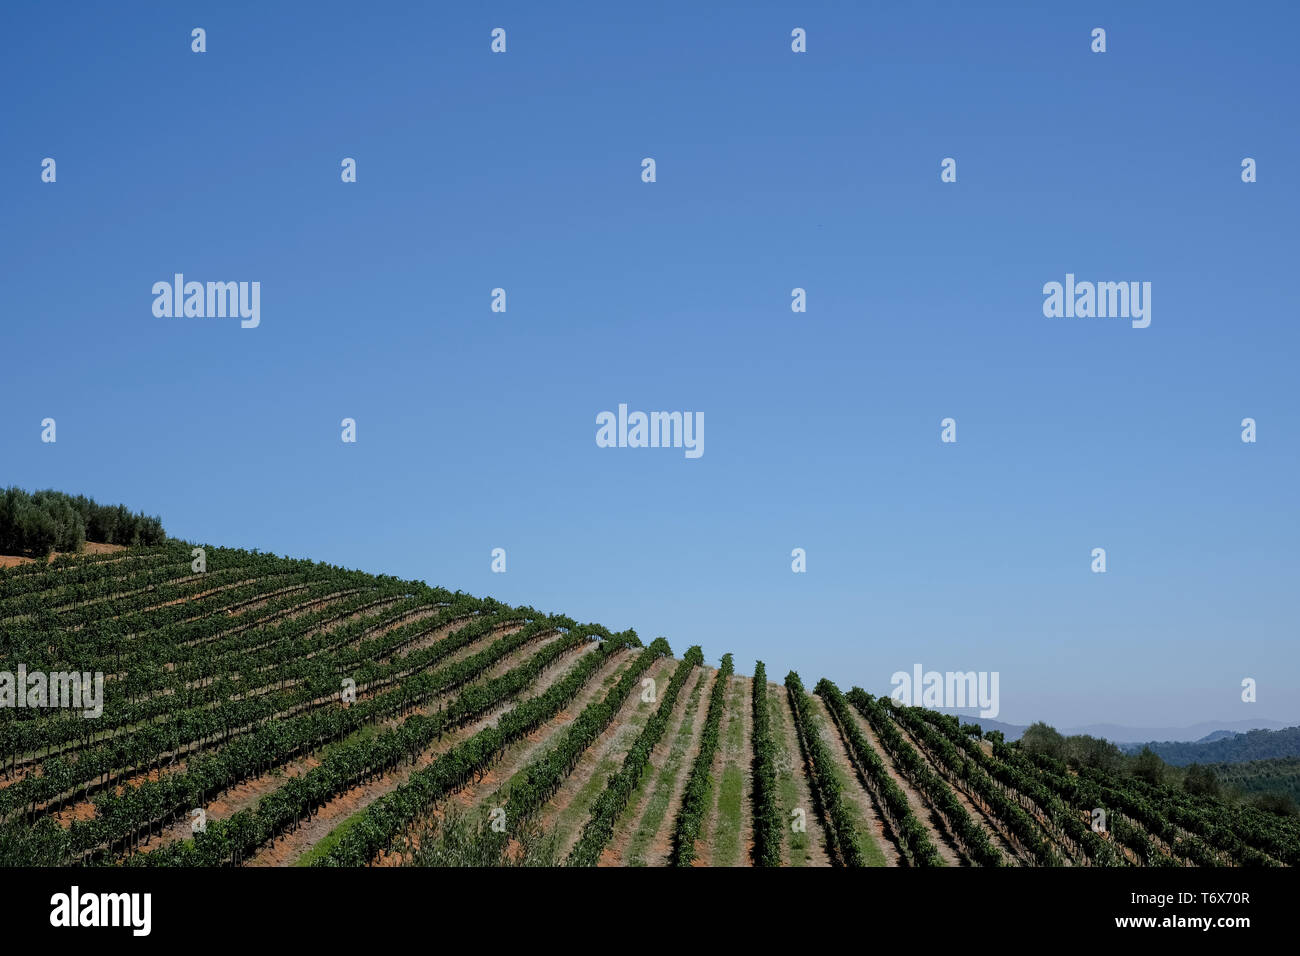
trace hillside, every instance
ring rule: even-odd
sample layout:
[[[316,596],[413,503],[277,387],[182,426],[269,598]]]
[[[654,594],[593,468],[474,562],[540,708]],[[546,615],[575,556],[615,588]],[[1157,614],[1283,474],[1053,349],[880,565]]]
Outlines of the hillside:
[[[1145,746],[1172,766],[1186,766],[1192,763],[1235,763],[1283,758],[1300,758],[1300,725],[1279,730],[1252,730],[1241,734],[1215,735],[1211,739],[1194,742],[1151,742],[1144,745],[1128,745],[1124,748],[1135,752]]]
[[[1078,767],[965,735],[957,719],[791,673],[775,683],[758,661],[746,677],[725,648],[679,648],[548,613],[408,581],[255,552],[171,543],[0,571],[0,864],[169,866],[406,865],[833,865],[856,866],[1294,865],[1300,857],[1300,821],[1242,804],[1194,796],[1123,773]],[[1089,826],[1097,806],[1108,812],[1104,831]],[[63,691],[60,708],[30,706]]]
[[[1223,787],[1238,790],[1246,794],[1277,794],[1290,799],[1300,805],[1300,757],[1287,757],[1227,764],[1216,764],[1209,766]]]

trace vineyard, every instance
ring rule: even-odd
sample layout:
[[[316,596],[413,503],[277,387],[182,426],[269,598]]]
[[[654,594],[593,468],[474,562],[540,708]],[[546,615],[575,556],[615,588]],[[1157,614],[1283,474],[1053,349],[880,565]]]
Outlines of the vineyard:
[[[736,672],[730,648],[683,648],[559,616],[402,580],[241,550],[208,548],[201,568],[188,544],[171,542],[0,569],[0,667],[10,688],[0,715],[0,864],[153,867],[519,865],[622,866],[1290,866],[1300,862],[1300,822],[1296,818],[1066,762],[979,736],[952,717],[837,686],[832,675],[807,684],[796,672],[775,684],[758,661],[750,678]],[[70,674],[103,677],[96,709],[29,705],[31,675],[47,675],[50,687]]]

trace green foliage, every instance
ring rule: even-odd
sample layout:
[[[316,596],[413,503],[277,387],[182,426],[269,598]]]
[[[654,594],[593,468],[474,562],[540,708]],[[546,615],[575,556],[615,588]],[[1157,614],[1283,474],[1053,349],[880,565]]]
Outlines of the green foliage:
[[[765,666],[762,661],[756,661],[752,695],[753,722],[752,743],[754,754],[753,789],[754,821],[754,862],[760,866],[779,866],[781,862],[782,825],[776,776],[776,745],[772,735]]]
[[[1248,761],[1300,757],[1300,726],[1275,730],[1257,729],[1207,742],[1152,742],[1145,745],[1171,766],[1185,766],[1193,762],[1204,764],[1219,763],[1238,763]]]
[[[510,834],[492,828],[489,821],[481,820],[475,825],[458,808],[452,807],[436,826],[422,833],[417,847],[407,843],[402,865],[410,867],[550,867],[558,865],[558,853],[553,836],[547,836],[534,824],[523,825]]]
[[[1118,778],[1098,770],[1084,769],[1079,772],[1080,779],[1096,786],[1106,802],[1097,805],[1119,810],[1169,846],[1174,856],[1184,858],[1197,866],[1219,866],[1228,861],[1250,866],[1295,865],[1300,861],[1300,844],[1295,833],[1276,826],[1277,821],[1253,808],[1231,806],[1219,800],[1191,795],[1179,788],[1150,783],[1137,776]],[[1165,777],[1164,766],[1160,764],[1160,776]]]
[[[1255,795],[1272,794],[1281,797],[1289,797],[1293,802],[1300,799],[1300,757],[1287,757],[1228,764],[1216,764],[1213,768],[1225,791],[1248,799]],[[1286,805],[1277,802],[1278,807]]]
[[[1021,750],[1031,756],[1042,756],[1051,760],[1064,762],[1073,768],[1086,767],[1117,772],[1125,765],[1125,758],[1119,748],[1111,742],[1088,735],[1076,735],[1065,737],[1045,722],[1034,722],[1024,733],[1018,743]]]
[[[1249,801],[1250,805],[1259,810],[1282,817],[1296,818],[1300,816],[1300,810],[1295,799],[1289,794],[1266,793],[1254,794]]]
[[[577,719],[566,727],[555,746],[529,764],[511,785],[505,807],[508,826],[512,829],[526,822],[557,792],[564,781],[573,771],[584,753],[609,726],[643,674],[657,658],[671,655],[671,650],[666,639],[658,638],[638,655],[631,666],[604,698],[587,705]]]
[[[103,543],[133,546],[162,544],[166,539],[160,519],[131,513],[123,506],[103,506],[84,496],[72,496],[52,490],[40,491],[30,494],[15,486],[0,492],[0,553],[24,553],[45,557],[55,550],[66,552],[78,552],[87,540]]]
[[[595,866],[613,834],[617,820],[640,781],[652,751],[668,726],[676,700],[692,670],[703,663],[703,656],[699,646],[689,648],[675,670],[655,712],[646,723],[631,748],[618,772],[611,776],[605,789],[596,800],[591,815],[567,861],[569,866]]]
[[[1013,835],[1026,848],[1036,864],[1047,866],[1060,865],[1060,855],[1036,821],[1008,791],[1004,781],[998,781],[989,773],[996,768],[985,758],[981,749],[968,737],[960,733],[959,722],[951,716],[917,707],[898,706],[882,700],[882,704],[888,707],[892,716],[910,732],[938,763],[980,796]]]
[[[1136,778],[1152,785],[1158,785],[1163,783],[1166,777],[1166,764],[1148,747],[1144,747],[1141,752],[1134,757],[1130,765],[1130,773]]]
[[[1065,760],[1065,738],[1053,728],[1044,722],[1039,721],[1032,724],[1024,731],[1019,742],[1021,748],[1027,753],[1031,755],[1041,754],[1054,760]]]
[[[1183,788],[1189,793],[1199,795],[1216,797],[1220,795],[1221,789],[1217,776],[1213,769],[1194,763],[1188,767],[1183,780]]]
[[[256,806],[211,824],[193,840],[174,843],[149,854],[133,857],[130,862],[153,866],[238,865],[265,842],[296,826],[331,798],[405,763],[413,763],[421,752],[447,732],[470,722],[526,690],[547,667],[557,662],[565,653],[591,638],[583,629],[574,629],[537,652],[525,662],[484,683],[469,684],[444,710],[410,716],[396,727],[377,734],[353,738],[330,750],[315,768],[287,780],[283,786],[261,798]],[[598,653],[582,656],[566,677],[546,693],[508,711],[490,732],[523,736],[579,690],[600,665]],[[538,635],[555,627],[552,619],[540,619],[517,633],[502,637],[480,653],[448,665],[445,670],[455,675],[453,686],[462,685]],[[348,859],[376,831],[365,826],[375,804],[318,865],[336,862],[367,862]],[[471,765],[457,767],[456,778],[463,783],[473,772],[483,769],[500,744],[490,751],[478,750]],[[416,800],[405,807],[407,824],[418,813]],[[436,767],[436,763],[413,775],[407,786]],[[489,732],[485,730],[461,747],[467,747]],[[393,801],[401,787],[384,799]],[[387,834],[388,845],[399,833]]]
[[[833,756],[818,732],[810,701],[797,672],[791,671],[787,676],[785,683],[800,740],[811,770],[810,779],[818,809],[825,823],[836,857],[841,864],[848,867],[861,867],[866,865],[860,846],[853,818],[844,800],[841,785],[833,769]]]
[[[1065,738],[1065,758],[1069,765],[1076,768],[1084,767],[1109,772],[1118,772],[1124,765],[1125,759],[1121,750],[1112,742],[1089,735],[1073,735]]]
[[[725,697],[733,671],[733,656],[729,653],[722,657],[719,670],[713,686],[698,753],[690,772],[674,831],[671,863],[677,866],[690,866],[697,856],[696,844],[704,814],[712,794],[712,763],[717,750],[720,728],[725,706]]]
[[[823,678],[817,685],[816,692],[823,700],[845,739],[850,757],[863,783],[877,795],[893,830],[906,861],[915,866],[923,867],[942,866],[943,862],[925,827],[913,814],[905,794],[892,779],[883,761],[856,725],[843,695],[830,680]],[[978,736],[979,728],[975,725],[974,730]]]
[[[977,865],[998,866],[1003,864],[1002,854],[992,845],[983,829],[974,821],[945,781],[936,774],[898,730],[887,706],[860,688],[854,686],[846,698],[868,720],[885,750],[889,753],[899,771],[924,795],[945,819],[967,856]]]

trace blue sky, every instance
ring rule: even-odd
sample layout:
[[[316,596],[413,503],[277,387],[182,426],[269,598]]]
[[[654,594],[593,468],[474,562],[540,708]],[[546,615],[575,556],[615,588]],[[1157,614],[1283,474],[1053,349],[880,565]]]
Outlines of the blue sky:
[[[1187,4],[973,5],[734,4],[709,12],[696,5],[335,5],[135,3],[122,7],[27,4],[10,12],[0,70],[7,99],[3,138],[6,393],[0,420],[0,482],[83,493],[160,514],[173,535],[389,572],[600,622],[752,663],[885,693],[896,669],[999,671],[1002,720],[1163,725],[1256,717],[1300,721],[1300,653],[1297,649],[1297,242],[1296,9]],[[262,323],[154,317],[151,287],[178,272],[195,281],[260,281]],[[596,447],[595,416],[618,407],[703,412],[706,452]],[[1042,286],[1069,273],[1083,280],[1152,282],[1152,321],[1044,318]],[[1241,678],[1259,680],[1258,703],[1240,702]],[[939,421],[957,419],[958,443],[941,444]],[[1242,157],[1258,160],[1258,183],[1240,181]],[[507,53],[489,52],[492,28],[507,29]],[[340,182],[342,157],[357,159],[357,183]],[[1107,574],[1090,572],[1092,548],[1107,549]],[[957,159],[957,183],[940,183],[942,158]],[[357,444],[339,441],[343,417],[357,420]],[[40,443],[44,417],[57,419],[58,443]],[[790,51],[792,28],[807,29],[808,53]],[[808,573],[791,573],[793,547],[807,549]],[[1090,52],[1092,28],[1107,29],[1107,53]],[[792,288],[807,289],[808,312],[791,313]],[[494,287],[507,289],[507,313],[489,311]],[[194,26],[207,30],[207,53],[190,52]],[[1258,421],[1258,443],[1239,440],[1246,416]],[[494,547],[507,549],[507,573],[490,572]],[[640,181],[645,156],[657,160],[657,183]],[[57,182],[40,182],[45,156],[57,160]]]

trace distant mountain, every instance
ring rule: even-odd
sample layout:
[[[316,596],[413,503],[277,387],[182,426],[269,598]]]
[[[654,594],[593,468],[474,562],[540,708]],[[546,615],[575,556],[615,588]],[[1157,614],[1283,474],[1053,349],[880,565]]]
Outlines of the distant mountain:
[[[1195,742],[1217,732],[1224,731],[1243,733],[1253,730],[1280,730],[1296,725],[1296,720],[1287,722],[1268,719],[1254,719],[1231,721],[1208,721],[1181,728],[1139,728],[1110,724],[1097,724],[1073,728],[1056,728],[1064,735],[1086,734],[1110,740],[1118,744],[1134,743],[1139,744],[1155,741]]]
[[[1233,737],[1239,735],[1234,731],[1220,730],[1207,735],[1196,742],[1199,743],[1209,743],[1214,741]]]
[[[1229,733],[1217,732],[1198,742],[1154,741],[1145,744],[1167,763],[1176,766],[1185,766],[1191,763],[1230,763],[1300,757],[1300,725],[1280,730],[1252,730],[1246,733]],[[1141,750],[1142,744],[1128,744],[1122,748],[1129,752]]]

